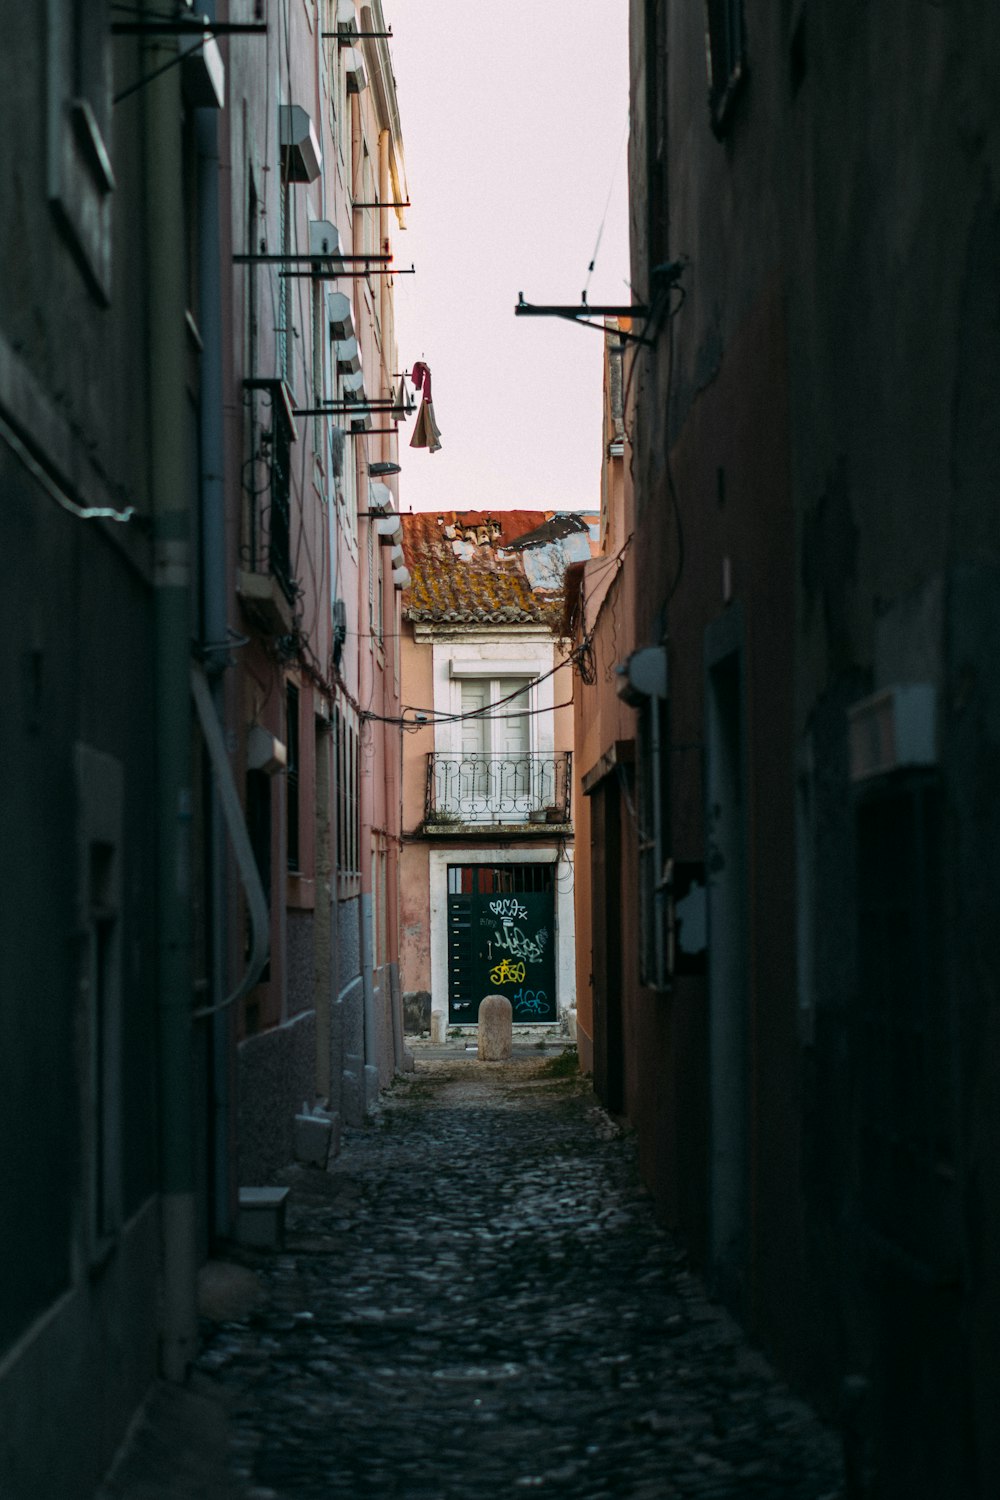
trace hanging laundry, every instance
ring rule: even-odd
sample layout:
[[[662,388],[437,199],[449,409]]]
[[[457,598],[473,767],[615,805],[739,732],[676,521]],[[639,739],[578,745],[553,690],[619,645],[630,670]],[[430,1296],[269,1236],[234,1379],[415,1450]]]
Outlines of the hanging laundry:
[[[441,434],[435,419],[431,397],[431,371],[425,362],[419,361],[414,364],[410,377],[411,382],[422,397],[410,447],[427,447],[431,453],[441,449]]]

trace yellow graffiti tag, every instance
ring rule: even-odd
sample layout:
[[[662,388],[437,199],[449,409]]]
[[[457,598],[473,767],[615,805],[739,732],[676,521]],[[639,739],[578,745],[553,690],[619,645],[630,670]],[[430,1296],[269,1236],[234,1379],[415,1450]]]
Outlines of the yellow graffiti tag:
[[[497,984],[521,982],[525,979],[525,966],[523,962],[515,962],[505,958],[490,971],[490,983]]]

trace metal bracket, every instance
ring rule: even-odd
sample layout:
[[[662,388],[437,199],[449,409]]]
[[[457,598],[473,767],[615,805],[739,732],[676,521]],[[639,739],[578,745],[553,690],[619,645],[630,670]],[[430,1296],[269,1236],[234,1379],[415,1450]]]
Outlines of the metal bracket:
[[[127,21],[113,21],[110,28],[113,35],[129,35],[148,36],[190,34],[200,35],[206,32],[215,35],[244,34],[267,34],[269,24],[265,21],[223,22],[203,17],[192,17],[173,20]]]
[[[233,262],[237,264],[276,264],[281,266],[299,264],[314,264],[319,262],[364,263],[373,263],[386,264],[392,261],[392,255],[379,253],[363,254],[343,254],[339,252],[330,254],[282,253],[234,253]]]
[[[325,39],[336,39],[340,45],[347,46],[352,45],[355,40],[376,39],[392,39],[393,35],[392,29],[384,31],[357,31],[353,32],[337,31],[327,31],[321,32],[321,37]]]
[[[295,271],[296,270],[279,270],[279,277],[305,279],[325,280],[350,279],[363,279],[369,276],[391,276],[415,274],[415,265],[409,268],[387,267],[362,270],[324,270],[320,269]]]
[[[317,407],[307,408],[295,408],[295,414],[355,415],[360,416],[371,413],[380,414],[395,412],[408,416],[416,410],[415,405],[404,407],[393,401],[364,401],[355,403],[340,401],[321,402]]]
[[[592,321],[592,317],[625,317],[647,320],[651,309],[641,305],[616,306],[588,304],[584,296],[579,305],[536,305],[525,302],[523,292],[519,292],[517,303],[514,310],[515,316],[556,317],[594,328],[603,333],[612,332],[621,340],[651,347],[653,342],[645,337],[620,328],[616,330],[607,330],[604,324]]]

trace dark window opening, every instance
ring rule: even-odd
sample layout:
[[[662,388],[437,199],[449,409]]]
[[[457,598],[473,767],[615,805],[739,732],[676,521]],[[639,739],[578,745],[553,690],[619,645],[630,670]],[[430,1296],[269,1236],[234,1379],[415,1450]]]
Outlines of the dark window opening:
[[[863,1128],[862,1153],[865,1211],[870,1228],[919,1259],[940,1267],[950,1264],[955,1254],[950,1198],[954,1180],[954,1049],[951,1014],[941,951],[941,792],[933,779],[901,777],[870,793],[859,805],[857,826],[859,975],[858,1049],[862,1080]]]
[[[299,734],[299,690],[294,684],[288,683],[286,698],[286,746],[287,754],[286,777],[286,859],[288,869],[296,872],[300,870],[300,757]]]
[[[335,710],[335,799],[337,819],[337,870],[340,881],[356,881],[360,875],[359,780],[359,739],[357,731],[344,710],[338,706]]]
[[[262,770],[249,770],[246,779],[246,815],[248,832],[261,883],[269,910],[271,905],[271,829],[272,813],[270,776]],[[249,914],[246,922],[245,956],[249,956],[251,945]],[[269,958],[261,974],[259,983],[264,984],[270,981],[270,962]],[[249,1023],[249,1005],[248,1001],[248,1027]]]
[[[713,132],[720,138],[729,125],[735,100],[746,73],[745,31],[742,0],[706,0],[707,26],[707,59],[709,79],[709,99]]]
[[[291,575],[290,534],[290,436],[284,419],[276,411],[272,430],[270,527],[269,548],[270,569],[290,603],[294,600],[296,589]]]
[[[669,987],[667,931],[668,901],[668,878],[666,868],[668,840],[668,746],[667,704],[663,699],[650,698],[645,701],[639,715],[638,776],[640,935],[640,978],[650,988],[663,989]]]

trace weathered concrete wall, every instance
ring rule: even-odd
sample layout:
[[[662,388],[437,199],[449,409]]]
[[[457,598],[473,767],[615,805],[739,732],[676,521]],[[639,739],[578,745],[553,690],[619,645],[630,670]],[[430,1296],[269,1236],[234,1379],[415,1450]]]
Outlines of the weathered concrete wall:
[[[294,1118],[304,1102],[311,1107],[315,1098],[316,1012],[308,1011],[283,1024],[242,1041],[238,1053],[239,1123],[239,1183],[245,1186],[267,1185],[274,1173],[294,1159]]]
[[[142,143],[138,126],[112,121],[113,51],[106,13],[35,7],[5,17],[0,129],[17,146],[0,161],[0,529],[6,576],[0,599],[0,716],[2,867],[3,1035],[0,1050],[0,1136],[6,1144],[0,1246],[0,1493],[30,1500],[89,1497],[156,1371],[159,1256],[155,853],[151,834],[157,741],[153,712],[153,564],[148,492],[149,402]],[[84,96],[114,164],[115,192],[82,147],[76,100]],[[79,507],[133,508],[133,521],[84,519]],[[136,48],[123,43],[117,61],[121,71],[139,66]],[[75,43],[96,66],[79,78],[72,67]],[[178,165],[164,161],[165,181]]]
[[[997,971],[998,801],[991,791],[1000,754],[996,653],[1000,640],[1000,426],[995,419],[1000,362],[995,269],[1000,248],[1000,125],[991,81],[1000,60],[1000,15],[968,5],[855,11],[832,3],[745,6],[745,74],[717,140],[706,103],[703,12],[654,2],[632,5],[632,281],[642,299],[656,298],[651,266],[685,255],[684,304],[632,367],[638,582],[635,642],[669,640],[671,854],[712,864],[703,770],[720,752],[709,644],[738,609],[738,714],[745,913],[744,1207],[742,1269],[726,1283],[727,1296],[788,1369],[837,1410],[842,1379],[858,1375],[872,1440],[873,1495],[992,1495],[1000,1484],[1000,1445],[986,1413],[999,1399],[1000,1217],[994,1208],[1000,1113],[983,1062],[995,1040],[988,975]],[[707,1255],[720,1172],[712,1134],[725,1127],[712,1103],[720,1056],[704,1028],[705,984],[679,979],[669,1002],[635,994],[626,1086],[643,1162],[670,1219]],[[923,778],[901,771],[865,784],[850,780],[847,709],[873,691],[913,682],[937,689],[937,751]],[[725,950],[710,927],[709,976]]]
[[[429,990],[431,981],[430,966],[430,906],[427,844],[410,843],[403,846],[401,857],[401,974],[404,991]]]
[[[308,909],[289,909],[286,923],[286,956],[287,1010],[290,1018],[315,1007],[316,987],[316,962],[313,912]]]
[[[158,1260],[159,1228],[156,1200],[151,1197],[124,1227],[117,1249],[100,1278],[69,1289],[0,1365],[0,1409],[3,1413],[5,1440],[0,1446],[0,1492],[20,1500],[49,1500],[57,1494],[71,1500],[91,1500],[147,1390],[156,1365],[158,1341],[155,1282],[150,1272]],[[59,1441],[40,1441],[58,1423]]]

